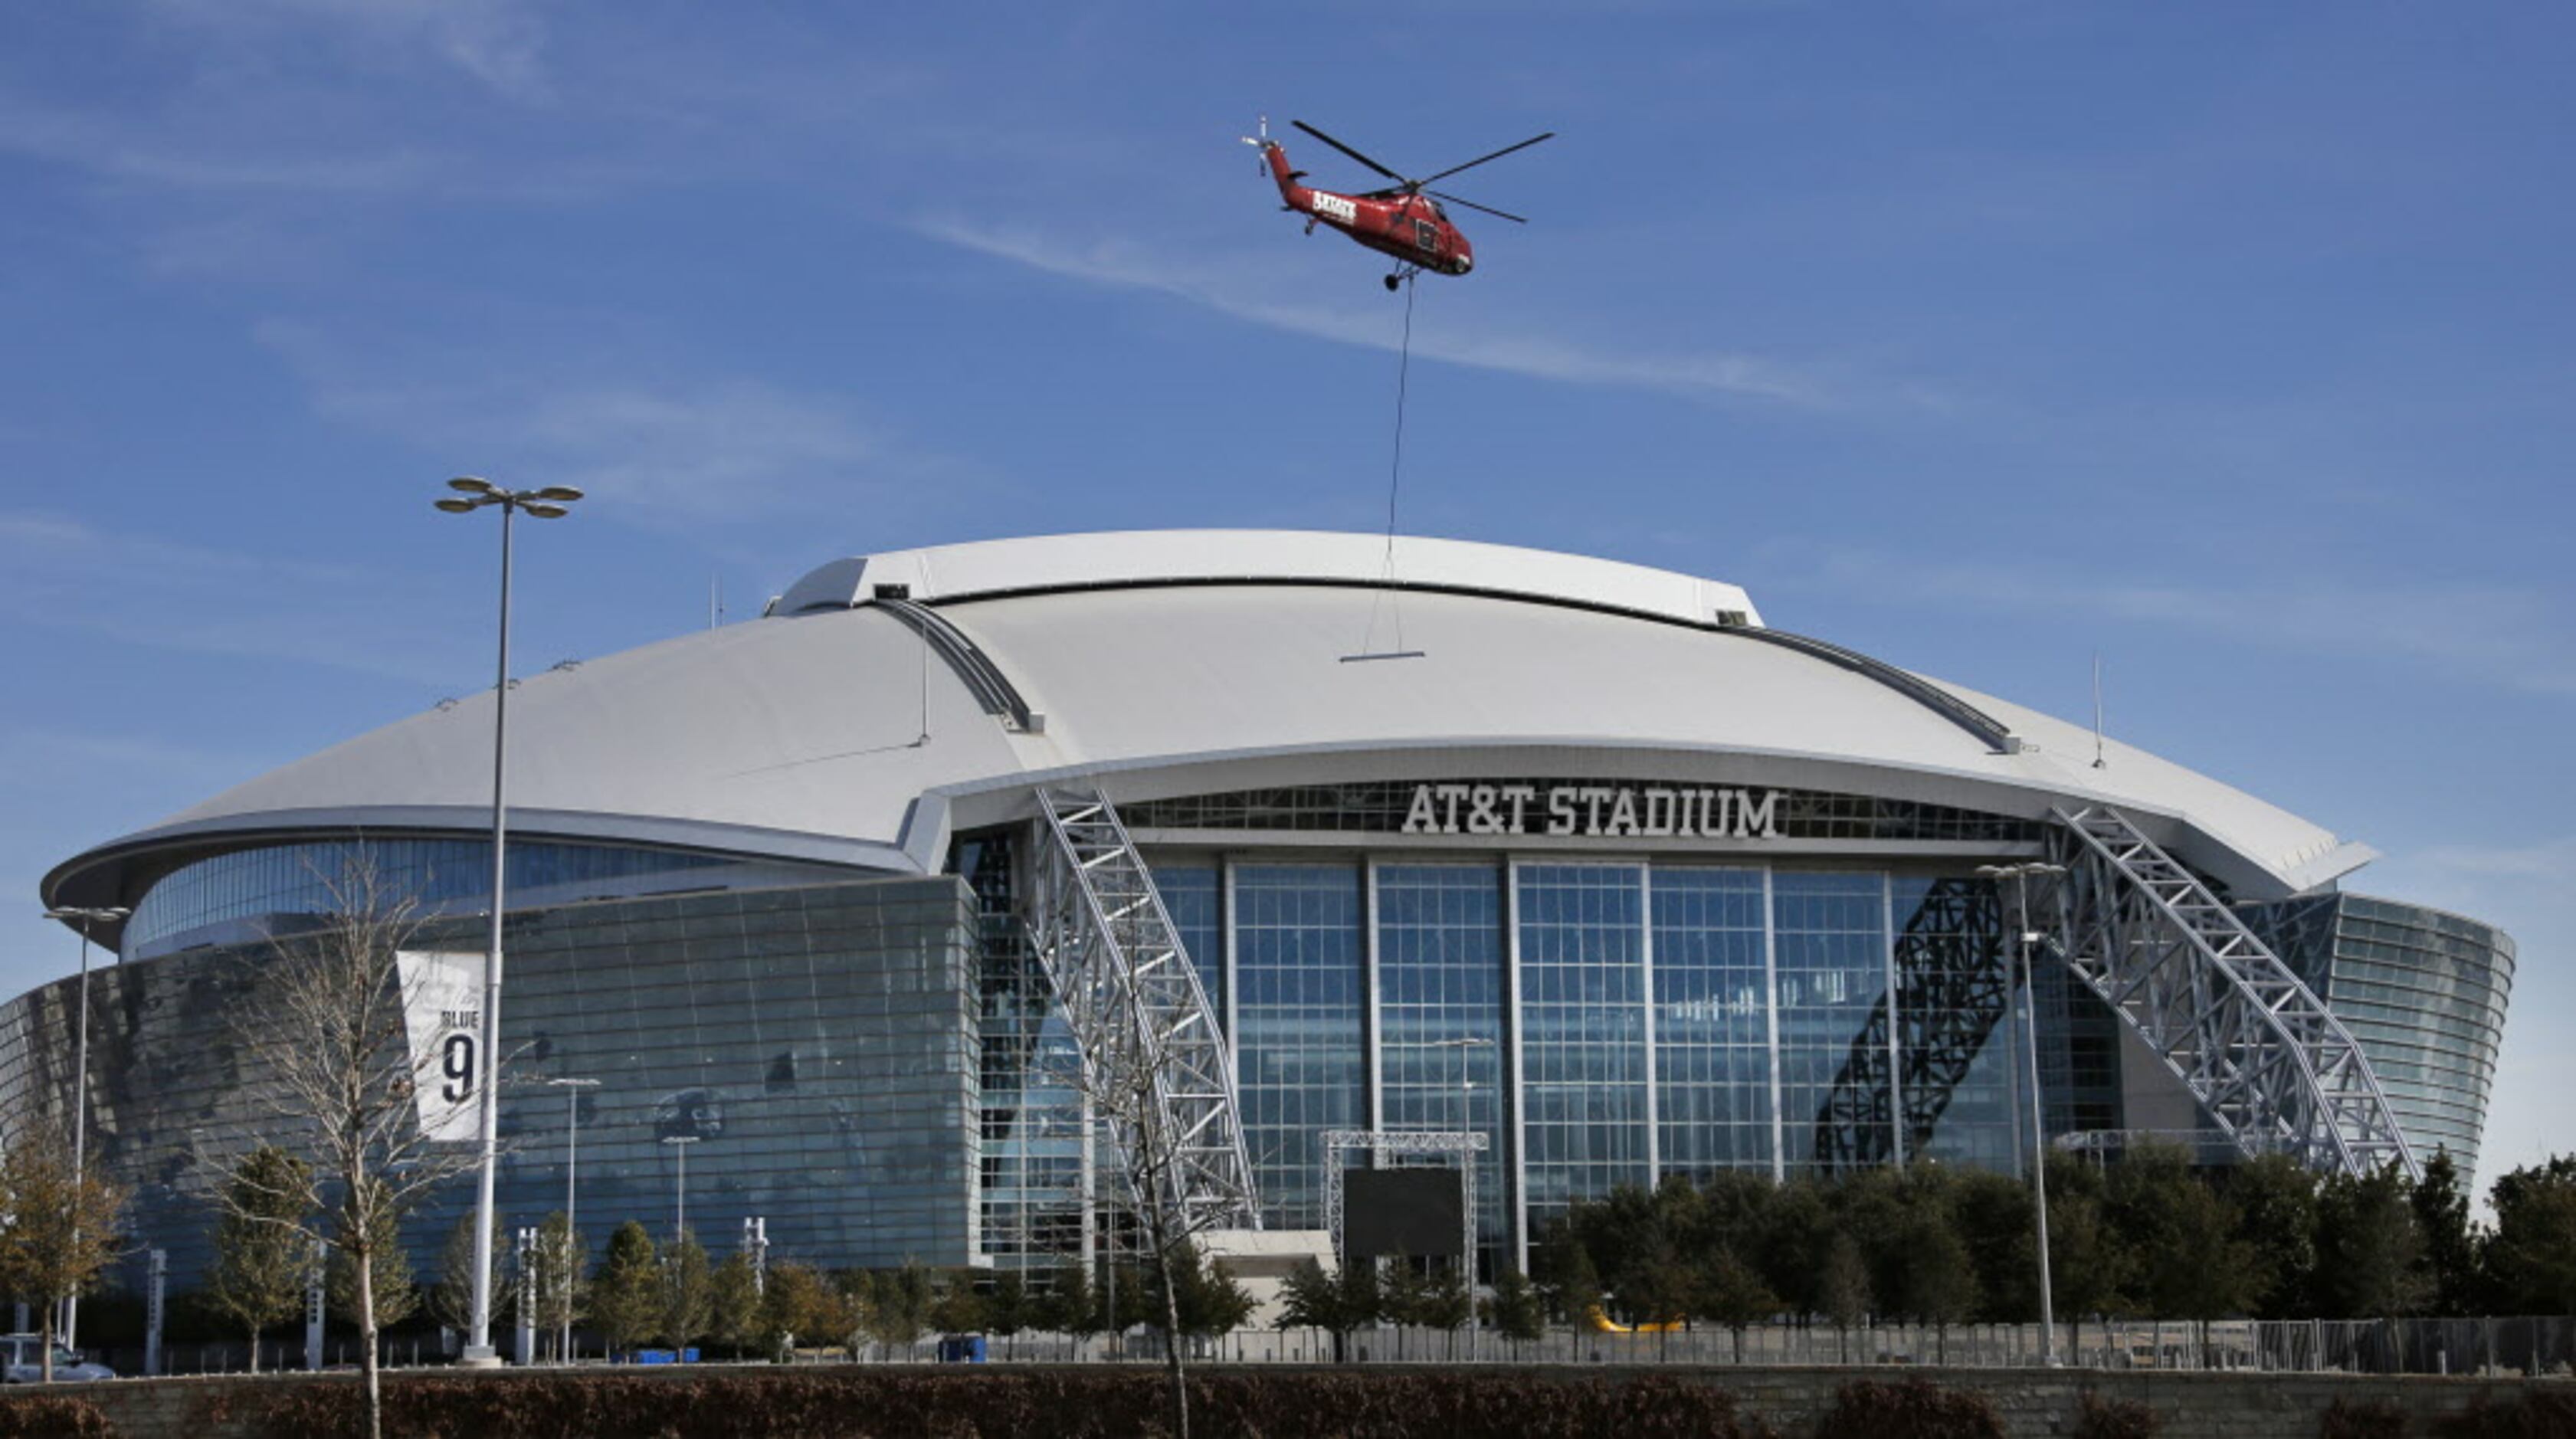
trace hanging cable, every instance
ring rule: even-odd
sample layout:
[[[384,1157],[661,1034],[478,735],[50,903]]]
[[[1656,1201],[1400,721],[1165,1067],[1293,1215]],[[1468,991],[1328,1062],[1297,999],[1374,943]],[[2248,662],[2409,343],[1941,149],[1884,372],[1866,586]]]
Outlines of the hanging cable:
[[[1396,573],[1394,553],[1409,384],[1409,358],[1416,274],[1408,272],[1404,277],[1405,309],[1399,353],[1399,366],[1385,532],[1381,585],[1372,603],[1371,614],[1360,653],[1342,657],[1344,661],[1420,657],[1420,652],[1404,648],[1400,598],[1396,593]],[[1392,616],[1393,648],[1383,651],[1373,648],[1381,609]]]

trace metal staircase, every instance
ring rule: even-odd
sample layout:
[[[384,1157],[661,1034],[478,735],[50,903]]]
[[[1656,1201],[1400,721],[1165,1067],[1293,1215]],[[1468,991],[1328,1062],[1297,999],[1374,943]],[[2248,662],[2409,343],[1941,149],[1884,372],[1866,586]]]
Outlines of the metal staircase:
[[[1138,1204],[1175,1219],[1178,1234],[1210,1227],[1258,1227],[1258,1206],[1240,1123],[1229,1046],[1149,872],[1105,794],[1041,787],[1036,793],[1050,842],[1042,842],[1033,927],[1039,959],[1080,1051],[1086,1089],[1128,1158],[1126,1169]]]
[[[2359,1175],[2394,1163],[2412,1177],[2420,1173],[2365,1056],[2343,1023],[2191,871],[2168,856],[2118,811],[2099,805],[2056,811],[2055,858],[2067,868],[2061,892],[2065,962],[2137,1032],[2200,1102],[2210,1117],[2247,1153],[2284,1152],[2315,1168]]]

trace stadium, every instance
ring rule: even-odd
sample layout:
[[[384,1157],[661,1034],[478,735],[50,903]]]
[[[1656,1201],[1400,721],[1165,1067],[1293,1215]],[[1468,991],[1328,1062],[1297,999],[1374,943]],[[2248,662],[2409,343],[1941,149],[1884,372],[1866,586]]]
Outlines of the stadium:
[[[1188,1147],[1181,1197],[1242,1228],[1326,1229],[1350,1132],[1475,1134],[1472,1222],[1483,1267],[1526,1264],[1533,1237],[1572,1201],[1667,1177],[1746,1167],[1782,1177],[1894,1162],[2022,1169],[2036,1140],[2082,1150],[2169,1135],[2213,1162],[2278,1151],[2331,1171],[2418,1166],[2438,1149],[2473,1168],[2513,969],[2512,943],[2489,925],[2343,888],[2373,852],[2237,789],[2069,723],[1766,624],[1738,586],[1624,563],[1459,541],[1323,533],[1176,531],[1000,540],[835,560],[795,581],[760,617],[528,676],[510,689],[501,1213],[519,1225],[561,1206],[571,1178],[592,1244],[622,1219],[686,1215],[718,1244],[755,1216],[781,1251],[832,1265],[1050,1265],[1110,1242],[1125,1195],[1082,1081],[1084,1062],[1148,1034],[1175,1077],[1153,1099]],[[89,1154],[136,1193],[131,1225],[185,1283],[207,1260],[204,1167],[260,1140],[264,1111],[238,1039],[262,959],[313,926],[351,854],[426,908],[425,948],[479,956],[490,901],[494,695],[484,692],[355,738],[62,862],[43,881],[47,905],[130,910],[85,924],[116,959],[88,977]],[[0,1008],[0,1103],[10,1115],[70,1114],[81,985],[67,975]],[[410,1221],[425,1253],[471,1201],[462,1191]]]

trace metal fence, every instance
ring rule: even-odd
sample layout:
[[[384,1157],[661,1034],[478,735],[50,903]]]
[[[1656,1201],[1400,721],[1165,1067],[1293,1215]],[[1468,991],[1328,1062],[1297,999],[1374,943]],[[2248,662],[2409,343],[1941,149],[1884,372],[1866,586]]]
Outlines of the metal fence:
[[[1189,1345],[1193,1361],[1232,1364],[1667,1364],[1690,1367],[1847,1365],[2021,1367],[2042,1362],[2037,1325],[1875,1325],[1850,1329],[1775,1324],[1748,1327],[1740,1336],[1720,1326],[1632,1333],[1558,1327],[1526,1342],[1494,1333],[1383,1325],[1336,1338],[1322,1329],[1241,1330]],[[2073,1338],[2059,1325],[2054,1347],[2060,1363],[2115,1370],[2541,1375],[2576,1372],[2576,1320],[2565,1316],[2361,1321],[2216,1321],[2207,1326],[2171,1321],[2085,1321]],[[1123,1335],[1070,1336],[1036,1331],[986,1338],[987,1363],[1161,1363],[1162,1339],[1148,1330]],[[799,1350],[799,1363],[934,1363],[939,1358],[937,1338],[907,1344]],[[239,1342],[168,1345],[164,1373],[236,1372],[246,1367],[247,1351]],[[452,1364],[436,1340],[387,1339],[381,1352],[388,1368]],[[305,1364],[301,1343],[264,1343],[262,1369],[297,1371]],[[96,1351],[120,1373],[140,1373],[141,1352],[112,1347]],[[326,1347],[325,1361],[335,1367],[356,1362],[357,1341],[334,1337]]]
[[[1526,1342],[1490,1332],[1387,1326],[1354,1331],[1338,1347],[1329,1330],[1243,1330],[1191,1345],[1192,1358],[1219,1363],[1429,1363],[1754,1365],[2035,1366],[2043,1361],[2037,1325],[1874,1325],[1843,1332],[1827,1326],[1760,1325],[1737,1334],[1719,1326],[1631,1334],[1556,1327]],[[2564,1316],[2362,1321],[2216,1321],[2205,1327],[2185,1322],[2086,1321],[2072,1338],[2061,1324],[2053,1345],[2059,1363],[2114,1370],[2463,1374],[2493,1372],[2538,1375],[2576,1371],[2576,1320]],[[1163,1352],[1158,1335],[1073,1337],[1024,1332],[987,1339],[987,1362],[1160,1362]],[[862,1346],[859,1362],[914,1362],[935,1359],[935,1344]]]

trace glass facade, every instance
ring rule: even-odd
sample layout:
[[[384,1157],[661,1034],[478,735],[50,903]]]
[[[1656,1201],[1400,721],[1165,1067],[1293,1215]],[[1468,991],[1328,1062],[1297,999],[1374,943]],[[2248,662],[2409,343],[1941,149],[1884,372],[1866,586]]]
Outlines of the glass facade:
[[[1221,869],[1214,862],[1203,860],[1157,862],[1151,866],[1152,878],[1211,1005],[1221,1021],[1226,1011]]]
[[[1320,1132],[1334,1128],[1475,1130],[1490,1138],[1479,1172],[1479,1229],[1489,1254],[1509,1255],[1577,1197],[1732,1167],[1794,1174],[1918,1156],[2011,1171],[2028,1149],[2014,986],[1992,887],[1977,877],[1709,863],[1356,855],[1304,862],[1221,856],[1153,860],[1194,953],[1232,951],[1232,975],[1210,966],[1211,995],[1233,986],[1240,1100],[1268,1227],[1320,1225]],[[2115,1019],[2087,993],[2055,982],[2043,965],[2040,1046],[2050,1132],[2116,1122]]]
[[[1364,1081],[1364,963],[1361,868],[1355,861],[1335,864],[1242,864],[1233,880],[1238,1092],[1245,1138],[1268,1224],[1288,1228],[1320,1228],[1325,1222],[1320,1133],[1328,1129],[1367,1127]]]
[[[384,893],[412,898],[427,911],[453,910],[489,900],[492,859],[487,838],[401,838],[273,845],[235,850],[186,863],[156,881],[135,906],[122,943],[128,956],[145,954],[181,938],[287,917],[317,914],[337,907],[333,891],[362,869]],[[665,888],[705,888],[732,877],[706,873],[722,869],[811,878],[817,868],[662,850],[515,839],[508,845],[506,881],[512,894],[537,904],[637,893],[653,876],[672,876]],[[221,939],[257,939],[263,932],[236,932]]]
[[[1924,1159],[2010,1172],[2028,1161],[2021,997],[1996,892],[1963,861],[1747,863],[1732,857],[1602,858],[1538,854],[1224,852],[1202,847],[1150,853],[1158,888],[1236,1045],[1237,1094],[1268,1228],[1317,1228],[1325,1221],[1320,1133],[1333,1128],[1479,1132],[1477,1223],[1488,1262],[1511,1259],[1574,1199],[1731,1168],[1792,1175]],[[1087,1131],[1070,1034],[1054,1009],[1022,916],[1023,830],[960,836],[949,877],[739,890],[518,909],[513,918],[510,1028],[526,1073],[603,1079],[581,1098],[582,1211],[594,1241],[624,1217],[666,1220],[678,1175],[668,1138],[692,1137],[689,1214],[717,1246],[747,1214],[765,1216],[779,1254],[837,1264],[1053,1264],[1100,1235],[1103,1154]],[[260,945],[232,945],[115,966],[93,975],[94,1153],[137,1191],[136,1232],[170,1251],[183,1281],[205,1257],[204,1172],[189,1155],[238,1153],[261,1132],[231,1026],[257,1000]],[[2368,1049],[2411,1140],[2472,1164],[2512,969],[2511,941],[2472,921],[2352,895],[2257,910],[2256,918]],[[2119,1129],[2124,1119],[2119,1019],[2054,963],[2039,965],[2035,998],[2046,1132]],[[0,1104],[38,1113],[69,1102],[70,980],[0,1007]],[[183,871],[160,912],[202,926],[319,905],[305,860],[273,851],[255,863]],[[562,1096],[521,1086],[502,1093],[508,1222],[532,1222],[561,1202]],[[606,850],[530,869],[527,881],[622,883],[673,856]],[[385,843],[378,862],[406,876],[472,875],[472,850]],[[460,1191],[417,1215],[411,1237],[432,1249],[467,1201]],[[462,916],[429,921],[436,948],[479,949],[479,928]]]
[[[1866,1065],[1873,1042],[1883,1048],[1893,962],[1886,920],[1889,901],[1886,876],[1876,873],[1775,871],[1770,878],[1784,1170],[1793,1175],[1832,1167],[1835,1158],[1814,1140],[1858,1047]],[[1871,1126],[1884,1130],[1892,1124],[1888,1087],[1881,1084],[1868,1097]]]
[[[2345,1023],[2368,1057],[2410,1146],[2420,1160],[2446,1148],[2465,1176],[2473,1174],[2515,967],[2516,950],[2509,936],[2489,925],[2445,912],[2367,896],[2337,893],[2248,910],[2250,922]]]
[[[1891,913],[1900,917],[1894,955],[1898,986],[1897,1103],[1904,1120],[1898,1140],[1903,1155],[2006,1172],[2019,1171],[2027,1144],[2017,1027],[2010,1017],[2018,1001],[1994,887],[1985,881],[1902,876],[1891,879]]]
[[[1775,1145],[1770,1059],[1772,1026],[1764,874],[1758,870],[1673,866],[1654,869],[1652,897],[1658,1153],[1663,1172],[1699,1176],[1724,1168],[1770,1168]]]
[[[1561,1212],[1571,1198],[1604,1195],[1615,1185],[1652,1182],[1644,922],[1645,870],[1642,865],[1524,864],[1514,869],[1518,913],[1522,1153],[1525,1213],[1533,1226]]]
[[[1478,1227],[1487,1263],[1509,1258],[1575,1198],[1734,1167],[1791,1175],[1923,1157],[2010,1172],[2025,1163],[2029,1137],[2016,987],[1992,885],[1972,876],[1716,863],[1352,854],[1296,860],[1261,853],[1148,852],[1150,867],[1221,1017],[1231,997],[1239,1103],[1268,1228],[1313,1228],[1324,1223],[1320,1135],[1328,1129],[1468,1130],[1488,1137],[1477,1171]],[[1045,1264],[1079,1248],[1084,1179],[1081,1111],[1065,1076],[1071,1052],[1013,919],[986,932],[983,1248],[1001,1263]],[[2115,1127],[2120,1100],[2114,1016],[2044,965],[2038,1004],[2047,1129]],[[1011,916],[1007,835],[962,840],[957,861],[995,917]],[[995,1022],[992,995],[1008,995],[1012,1023]]]
[[[661,1237],[672,1224],[679,1174],[673,1138],[695,1139],[687,1168],[689,1222],[712,1251],[730,1251],[747,1216],[765,1216],[774,1254],[835,1266],[956,1265],[974,1258],[978,1146],[974,914],[965,885],[944,877],[583,905],[513,913],[509,942],[508,1065],[499,1094],[501,1220],[505,1227],[536,1224],[565,1202],[566,1092],[519,1080],[581,1076],[601,1083],[579,1094],[578,1213],[595,1255],[617,1223],[638,1218]],[[239,1037],[264,1016],[262,971],[276,951],[261,946],[193,951],[91,974],[90,1156],[135,1193],[129,1221],[134,1243],[168,1249],[174,1285],[187,1286],[208,1259],[214,1218],[204,1198],[212,1169],[281,1132]],[[68,1117],[77,981],[66,978],[0,1007],[0,1113]],[[474,1201],[470,1173],[426,1203],[404,1227],[416,1264],[433,1267],[440,1242]],[[426,926],[408,948],[480,953],[479,927],[454,920]]]
[[[1377,946],[1377,1022],[1381,1129],[1469,1131],[1486,1135],[1489,1148],[1477,1159],[1478,1229],[1486,1246],[1508,1243],[1508,1195],[1503,1186],[1506,1143],[1504,1092],[1502,869],[1489,864],[1381,864],[1374,869]]]

